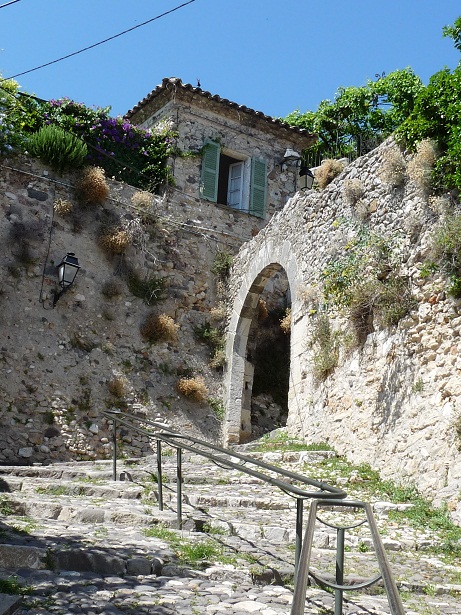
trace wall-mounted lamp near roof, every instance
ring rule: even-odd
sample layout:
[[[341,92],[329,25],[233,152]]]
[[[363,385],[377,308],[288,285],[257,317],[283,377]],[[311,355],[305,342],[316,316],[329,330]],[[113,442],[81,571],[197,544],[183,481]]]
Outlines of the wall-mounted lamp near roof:
[[[287,148],[285,152],[284,157],[280,164],[282,166],[288,164],[293,164],[296,166],[300,163],[301,159],[301,155],[297,152],[291,148]]]
[[[300,179],[299,180],[299,189],[311,189],[313,185],[314,180],[314,176],[312,172],[309,167],[305,166],[301,166],[299,174]]]
[[[78,259],[73,252],[66,253],[66,255],[58,266],[58,279],[61,290],[54,293],[53,306],[54,307],[61,296],[71,287],[74,282],[80,266],[78,262]]]

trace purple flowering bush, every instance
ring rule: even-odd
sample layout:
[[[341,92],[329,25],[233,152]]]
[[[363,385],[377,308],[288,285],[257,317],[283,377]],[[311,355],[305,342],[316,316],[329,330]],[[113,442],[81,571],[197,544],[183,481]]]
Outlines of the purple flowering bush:
[[[88,148],[87,164],[104,168],[107,176],[155,193],[165,184],[173,181],[167,160],[174,147],[173,134],[168,130],[155,134],[137,127],[122,117],[110,117],[110,107],[97,107],[91,108],[67,98],[47,102],[20,92],[18,83],[13,80],[2,80],[0,75],[0,155],[27,152],[31,136],[45,126],[52,125],[72,134],[85,142]]]
[[[88,147],[88,163],[103,168],[108,176],[135,186],[154,192],[171,179],[169,169],[166,163],[173,146],[172,135],[167,133],[157,134],[138,128],[122,117],[109,117],[110,108],[91,108],[66,98],[53,100],[43,106],[43,123],[56,125],[84,139]]]

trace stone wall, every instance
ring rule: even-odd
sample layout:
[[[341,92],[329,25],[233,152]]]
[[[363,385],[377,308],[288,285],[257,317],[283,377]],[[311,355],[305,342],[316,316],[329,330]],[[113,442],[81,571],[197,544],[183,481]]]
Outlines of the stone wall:
[[[236,251],[245,237],[251,237],[250,217],[191,199],[172,205],[170,195],[155,199],[154,208],[158,221],[148,233],[135,232],[131,243],[123,254],[108,255],[102,248],[98,239],[102,228],[117,223],[136,231],[138,215],[131,201],[134,189],[116,182],[110,182],[110,197],[101,205],[83,205],[76,196],[75,185],[78,175],[59,177],[35,161],[24,159],[2,160],[0,171],[0,236],[3,247],[0,260],[0,462],[46,462],[57,459],[101,457],[110,454],[110,428],[99,411],[118,406],[185,429],[200,437],[216,440],[220,438],[220,424],[209,405],[192,403],[176,392],[176,381],[183,375],[204,375],[210,398],[219,399],[221,394],[221,374],[208,366],[211,350],[195,336],[194,330],[210,321],[210,310],[218,301],[215,276],[210,273],[216,254],[221,250]],[[141,335],[140,326],[151,311],[171,316],[179,328],[176,342],[148,343]],[[62,296],[53,310],[52,299],[57,280],[56,266],[68,251],[76,253],[82,267],[71,290]],[[163,278],[165,285],[164,299],[151,306],[133,294],[127,283],[127,271],[136,271],[142,280],[152,277]],[[123,432],[121,441],[126,454],[139,454],[150,450],[148,442]],[[57,199],[70,200],[74,210],[65,217],[52,212]],[[113,296],[104,289],[111,283]]]
[[[133,119],[146,129],[158,130],[166,126],[177,134],[175,145],[180,154],[169,161],[174,177],[173,198],[179,204],[186,198],[188,202],[199,201],[201,172],[201,153],[207,140],[218,142],[225,152],[234,152],[249,158],[263,158],[267,165],[267,200],[265,221],[250,215],[246,220],[238,217],[235,221],[235,229],[239,225],[238,234],[244,233],[244,227],[250,224],[250,229],[254,234],[260,230],[275,212],[281,210],[289,199],[297,191],[297,174],[299,170],[295,166],[281,165],[286,149],[290,148],[300,151],[312,141],[311,137],[303,136],[293,129],[283,128],[253,114],[249,115],[244,112],[198,94],[192,94],[184,99],[185,95],[180,88],[177,100],[166,102],[163,97],[152,109],[148,106]],[[200,201],[203,211],[206,201]]]
[[[446,501],[456,520],[461,522],[461,463],[460,444],[454,425],[461,412],[461,361],[460,357],[461,303],[446,295],[447,281],[435,274],[426,279],[419,270],[427,257],[430,237],[438,218],[427,197],[414,182],[407,180],[404,186],[394,188],[382,178],[383,160],[386,151],[395,147],[391,140],[376,150],[351,164],[324,190],[297,194],[257,237],[243,247],[235,262],[232,281],[232,311],[227,349],[229,370],[226,379],[228,407],[226,433],[229,441],[238,441],[245,418],[241,414],[244,374],[248,373],[245,354],[247,333],[261,292],[277,264],[286,272],[292,297],[291,357],[288,430],[308,442],[327,442],[355,463],[367,462],[397,482],[412,483],[437,502]],[[314,319],[305,300],[307,289],[321,284],[320,274],[327,263],[344,253],[346,244],[356,233],[354,229],[360,224],[379,234],[392,239],[400,249],[402,273],[410,277],[416,308],[396,326],[382,329],[377,322],[362,346],[341,355],[338,367],[322,382],[314,377],[311,343]],[[358,178],[365,188],[361,219],[344,197],[345,181]],[[338,315],[334,324],[338,327],[345,324]]]
[[[98,457],[109,454],[109,428],[99,411],[120,406],[213,440],[220,439],[220,424],[207,404],[197,405],[178,395],[175,384],[181,374],[203,375],[212,398],[221,397],[221,374],[209,367],[210,351],[193,332],[210,320],[210,310],[220,300],[211,268],[218,250],[235,251],[246,240],[236,259],[229,292],[230,314],[225,385],[227,414],[225,434],[228,442],[238,441],[249,407],[244,399],[252,390],[244,387],[251,370],[245,354],[247,337],[261,293],[275,274],[288,283],[292,301],[291,354],[288,429],[308,442],[326,441],[354,462],[369,462],[386,477],[413,483],[438,503],[444,500],[460,522],[461,459],[454,424],[461,412],[459,341],[461,330],[461,304],[446,295],[446,280],[439,276],[422,277],[419,270],[428,253],[429,240],[438,217],[416,184],[408,180],[402,188],[392,188],[381,176],[385,151],[395,146],[391,141],[351,164],[323,191],[296,194],[265,228],[254,231],[252,217],[212,205],[184,193],[179,202],[170,195],[155,201],[160,221],[148,238],[137,236],[123,255],[107,256],[98,242],[101,227],[116,219],[131,228],[138,218],[131,201],[134,189],[110,181],[110,198],[101,206],[84,206],[75,198],[75,176],[57,177],[48,169],[30,160],[2,160],[0,237],[4,248],[0,257],[0,423],[0,462],[47,462],[57,459]],[[363,346],[341,356],[338,368],[323,382],[313,378],[311,343],[313,320],[305,295],[306,288],[318,283],[324,264],[343,252],[358,223],[357,211],[344,199],[345,181],[356,178],[363,182],[367,215],[360,222],[378,233],[395,239],[401,250],[403,273],[410,277],[417,307],[395,327],[381,329],[377,324]],[[179,326],[178,341],[149,344],[140,335],[140,325],[151,310],[171,316]],[[145,277],[155,276],[166,279],[165,299],[151,307],[129,290],[125,274],[130,267]],[[82,266],[73,288],[51,307],[57,265],[68,250],[76,253]],[[150,451],[149,444],[125,432],[122,437],[126,455]],[[66,218],[53,213],[53,202],[61,197],[73,201],[74,212]],[[115,378],[124,382],[123,395],[115,396],[108,386]],[[117,283],[119,292],[110,298],[102,291],[108,281]]]

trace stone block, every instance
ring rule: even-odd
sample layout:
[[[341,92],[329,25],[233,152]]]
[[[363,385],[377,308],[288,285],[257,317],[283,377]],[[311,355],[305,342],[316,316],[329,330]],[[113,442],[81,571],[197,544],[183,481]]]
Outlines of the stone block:
[[[18,455],[23,458],[30,458],[33,454],[33,448],[31,447],[23,447],[25,448],[20,448],[18,451]]]
[[[16,570],[19,568],[28,568],[37,569],[44,568],[43,561],[46,553],[45,549],[34,547],[10,545],[0,545],[0,568],[8,570]]]
[[[150,575],[152,571],[152,564],[147,558],[139,557],[128,560],[126,564],[126,574],[136,576],[141,575]]]
[[[54,554],[55,560],[55,565],[58,570],[67,570],[79,572],[91,572],[100,574],[117,575],[124,575],[126,568],[124,560],[121,558],[100,550],[70,549],[72,550],[61,551]]]
[[[22,600],[22,597],[14,595],[9,595],[0,593],[0,615],[12,615],[16,612],[18,607],[19,607]]]

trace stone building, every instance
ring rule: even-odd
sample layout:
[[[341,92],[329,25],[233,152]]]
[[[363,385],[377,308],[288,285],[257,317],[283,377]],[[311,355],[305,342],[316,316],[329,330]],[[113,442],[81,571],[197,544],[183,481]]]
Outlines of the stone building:
[[[187,219],[193,219],[233,237],[228,239],[232,245],[249,239],[268,222],[275,212],[280,211],[299,187],[299,167],[301,152],[312,144],[316,138],[305,130],[290,126],[282,121],[215,95],[174,78],[166,79],[125,115],[133,123],[152,130],[172,129],[176,134],[176,155],[169,160],[175,183],[170,187],[169,199]]]

